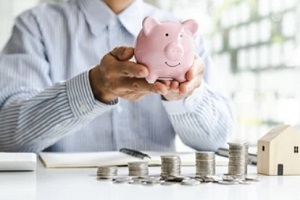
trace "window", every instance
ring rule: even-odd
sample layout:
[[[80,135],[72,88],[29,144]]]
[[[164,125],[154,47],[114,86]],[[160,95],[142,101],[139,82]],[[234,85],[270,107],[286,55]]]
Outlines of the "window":
[[[262,151],[265,151],[265,146],[262,146]]]
[[[294,153],[299,153],[299,147],[298,146],[294,146]]]

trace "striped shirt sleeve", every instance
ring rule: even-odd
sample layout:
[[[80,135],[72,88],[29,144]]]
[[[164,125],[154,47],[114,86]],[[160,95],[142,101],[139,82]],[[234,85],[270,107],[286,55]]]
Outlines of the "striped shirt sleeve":
[[[175,131],[186,145],[198,150],[209,150],[216,151],[219,147],[224,146],[233,129],[233,121],[234,119],[231,106],[229,102],[225,97],[218,95],[202,80],[202,85],[194,91],[192,95],[182,100],[176,101],[162,101],[168,113],[170,119]]]
[[[109,105],[103,104],[95,100],[90,87],[88,75],[88,71],[80,74],[68,80],[53,85],[50,75],[49,68],[42,39],[36,19],[29,13],[26,13],[17,19],[12,35],[6,47],[0,57],[0,91],[0,151],[29,151],[36,152],[40,151],[54,143],[63,137],[78,130],[98,115],[112,108],[115,105]]]

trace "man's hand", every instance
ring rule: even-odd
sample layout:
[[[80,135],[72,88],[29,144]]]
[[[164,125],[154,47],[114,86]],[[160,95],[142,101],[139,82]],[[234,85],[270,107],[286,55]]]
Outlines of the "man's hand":
[[[177,81],[165,81],[162,83],[157,83],[159,82],[154,83],[154,87],[155,87],[157,91],[162,91],[158,93],[164,94],[163,95],[163,97],[167,100],[171,101],[178,100],[182,99],[192,94],[194,90],[200,86],[202,81],[202,77],[204,72],[204,64],[201,58],[195,57],[193,64],[186,74],[186,81],[182,83],[180,83]],[[170,88],[166,91],[166,86]]]
[[[105,55],[102,59],[99,65],[90,70],[89,75],[91,87],[95,98],[104,103],[108,103],[114,100],[119,97],[129,100],[138,100],[152,92],[156,92],[153,84],[148,84],[145,78],[149,73],[148,69],[143,65],[137,64],[134,62],[128,61],[133,57],[134,49],[129,47],[117,47],[112,51]],[[166,90],[166,86],[161,84],[160,89]]]

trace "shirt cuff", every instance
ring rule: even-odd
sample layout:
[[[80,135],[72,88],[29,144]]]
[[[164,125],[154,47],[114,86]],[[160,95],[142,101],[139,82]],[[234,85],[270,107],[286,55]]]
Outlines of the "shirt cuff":
[[[200,86],[194,90],[194,92],[189,96],[177,101],[163,101],[163,104],[168,114],[180,114],[193,111],[196,107],[195,105],[198,105],[202,100],[204,98],[205,92],[207,89],[207,85],[203,79],[202,82]]]
[[[82,73],[71,79],[66,82],[67,93],[71,109],[76,117],[98,114],[105,112],[106,110],[110,110],[113,107],[118,103],[118,99],[108,104],[103,103],[95,99],[90,85],[89,76],[89,71]]]

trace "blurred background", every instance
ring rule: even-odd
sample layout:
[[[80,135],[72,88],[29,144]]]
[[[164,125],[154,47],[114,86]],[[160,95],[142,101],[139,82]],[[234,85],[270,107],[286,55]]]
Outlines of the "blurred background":
[[[146,0],[150,3],[158,7],[171,11],[184,19],[193,18],[199,22],[201,31],[206,41],[206,46],[215,66],[219,84],[223,86],[228,96],[232,98],[236,110],[237,120],[237,125],[231,139],[247,141],[250,145],[254,145],[261,136],[265,134],[272,128],[283,123],[296,126],[300,121],[300,0],[184,0]],[[0,0],[0,49],[4,46],[10,34],[15,17],[25,10],[43,2],[60,2],[52,0]],[[178,150],[184,149],[183,145],[178,143]]]

